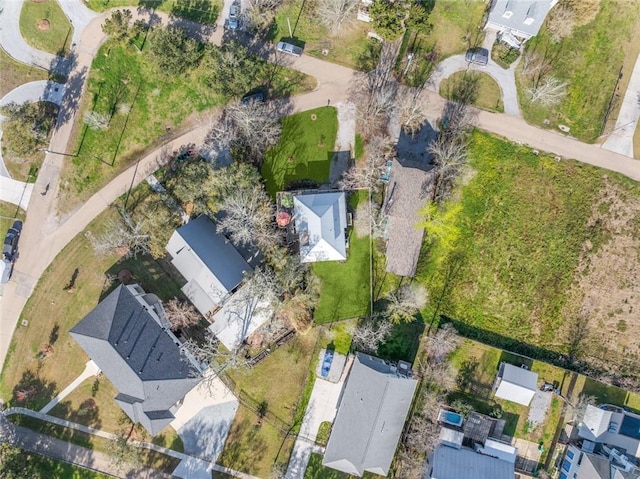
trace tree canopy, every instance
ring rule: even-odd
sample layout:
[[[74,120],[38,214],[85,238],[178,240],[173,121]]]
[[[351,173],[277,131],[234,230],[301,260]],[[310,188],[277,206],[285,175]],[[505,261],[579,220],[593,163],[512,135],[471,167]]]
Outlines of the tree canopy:
[[[187,72],[198,65],[203,55],[204,49],[202,44],[187,36],[185,31],[179,28],[173,27],[169,27],[155,30],[150,37],[150,49],[151,55],[157,66],[165,75],[176,75]]]
[[[388,41],[393,41],[398,39],[404,32],[404,26],[403,21],[406,15],[405,3],[400,1],[390,2],[387,0],[376,0],[369,6],[369,14],[371,18],[371,22],[374,29],[382,38]]]

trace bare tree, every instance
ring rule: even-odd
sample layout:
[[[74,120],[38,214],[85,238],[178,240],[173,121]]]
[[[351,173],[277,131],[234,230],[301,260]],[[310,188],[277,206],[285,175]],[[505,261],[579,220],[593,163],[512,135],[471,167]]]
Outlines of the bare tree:
[[[278,111],[275,102],[254,102],[245,103],[238,102],[227,106],[219,122],[215,124],[207,136],[206,143],[218,152],[226,150],[240,157],[235,159],[245,159],[257,165],[261,164],[265,151],[279,141],[281,130],[280,117],[282,112]]]
[[[387,296],[387,303],[385,311],[386,316],[394,323],[407,322],[411,322],[415,320],[415,316],[421,309],[425,307],[428,301],[428,292],[423,286],[417,283],[403,285],[396,291]]]
[[[258,32],[263,30],[267,30],[275,15],[277,8],[282,4],[283,0],[248,0],[248,4],[243,15],[250,30],[254,32]]]
[[[350,189],[369,188],[376,191],[380,188],[380,178],[384,172],[386,163],[397,156],[397,153],[394,145],[390,138],[385,136],[376,136],[371,139],[367,146],[366,156],[363,162],[350,168],[344,172],[338,186],[343,189]]]
[[[404,85],[399,88],[397,96],[396,109],[399,121],[405,132],[412,136],[418,133],[422,128],[426,120],[426,117],[423,108],[423,103],[419,98],[421,89],[409,87]]]
[[[567,82],[564,82],[558,79],[554,76],[549,76],[538,84],[526,89],[532,103],[537,103],[546,106],[556,105],[561,102],[566,95]]]
[[[96,253],[105,254],[115,251],[122,251],[125,257],[136,257],[141,254],[150,254],[149,241],[149,235],[144,232],[144,221],[134,221],[129,213],[120,209],[120,221],[113,220],[108,222],[105,232],[98,236],[91,236],[90,238]]]
[[[399,48],[400,42],[384,42],[379,61],[375,69],[367,73],[361,73],[354,75],[350,90],[350,97],[356,106],[359,128],[367,139],[384,131],[389,119],[389,114],[394,110],[398,84],[393,75],[393,69]]]
[[[427,361],[432,364],[438,364],[446,362],[449,355],[458,348],[460,342],[460,338],[452,323],[447,323],[441,327],[432,335],[427,338],[426,347]]]
[[[181,301],[175,297],[163,304],[163,308],[165,316],[172,330],[177,330],[197,324],[201,317],[197,310],[188,302]]]
[[[258,184],[237,189],[229,194],[222,202],[221,209],[224,214],[219,223],[220,230],[228,235],[234,243],[256,246],[264,250],[271,251],[275,246],[276,238],[273,223],[274,216],[273,207],[262,185]]]
[[[317,4],[315,14],[319,22],[328,28],[333,32],[338,32],[353,19],[356,8],[360,2],[360,0],[323,0]]]
[[[427,150],[433,157],[433,162],[436,166],[436,174],[432,189],[433,193],[433,200],[439,203],[444,200],[452,189],[456,180],[459,176],[467,163],[467,143],[465,138],[461,135],[450,136],[446,134],[440,134],[437,138],[428,145]]]
[[[381,315],[375,314],[363,319],[359,322],[353,333],[352,344],[357,349],[367,353],[375,353],[381,343],[385,341],[392,331],[393,325]]]
[[[454,369],[448,361],[440,362],[429,362],[428,360],[423,369],[424,377],[428,380],[430,384],[437,386],[440,391],[446,392],[453,391],[456,387],[456,374]]]
[[[89,111],[85,113],[83,120],[86,126],[91,130],[97,131],[106,129],[109,124],[109,116],[105,114],[95,111]]]

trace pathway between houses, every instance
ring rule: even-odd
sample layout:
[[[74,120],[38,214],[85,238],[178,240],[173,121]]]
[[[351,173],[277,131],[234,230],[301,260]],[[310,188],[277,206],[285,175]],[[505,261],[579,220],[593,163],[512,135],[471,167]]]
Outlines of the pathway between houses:
[[[353,154],[355,145],[356,123],[356,108],[354,104],[349,102],[338,102],[335,106],[337,110],[338,128],[335,145],[335,151],[331,165],[329,183],[335,185],[340,179],[343,173],[348,167]]]
[[[97,365],[93,360],[89,360],[86,364],[83,372],[46,405],[39,411],[44,414],[45,414],[52,410],[57,404],[79,386],[84,380],[99,374],[100,370]]]

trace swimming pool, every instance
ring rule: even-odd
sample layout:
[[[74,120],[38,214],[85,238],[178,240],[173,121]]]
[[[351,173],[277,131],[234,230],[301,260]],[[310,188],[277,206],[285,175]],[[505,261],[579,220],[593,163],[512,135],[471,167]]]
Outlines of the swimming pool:
[[[463,416],[457,413],[450,411],[441,410],[439,416],[439,420],[440,422],[449,424],[457,427],[461,427],[463,423]]]

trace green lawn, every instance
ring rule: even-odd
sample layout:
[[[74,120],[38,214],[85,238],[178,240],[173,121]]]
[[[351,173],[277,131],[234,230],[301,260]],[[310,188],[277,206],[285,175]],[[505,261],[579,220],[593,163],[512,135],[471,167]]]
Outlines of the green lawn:
[[[318,323],[327,323],[362,316],[370,310],[370,242],[369,237],[357,238],[353,233],[349,240],[348,257],[346,262],[336,262],[332,261],[313,263],[313,273],[320,279],[322,284],[319,302],[314,314],[314,320]]]
[[[177,278],[167,273],[172,272],[171,265],[145,256],[132,260],[121,261],[115,253],[102,256],[96,254],[86,236],[81,232],[58,255],[44,273],[24,309],[20,318],[29,322],[26,326],[19,326],[15,331],[0,381],[0,396],[13,405],[19,405],[39,409],[82,372],[88,357],[67,332],[97,305],[103,295],[117,284],[108,285],[105,273],[115,274],[122,269],[131,270],[135,281],[148,291],[156,293],[163,300],[181,295]],[[91,385],[87,381],[53,412],[64,417],[74,417],[80,422],[98,424],[108,430],[116,430],[120,410],[113,400],[114,391],[106,378],[101,380],[101,385],[95,398],[95,411],[90,415],[77,417],[80,404],[91,397]],[[99,234],[104,226],[116,213],[110,208],[94,220],[87,229],[95,235]],[[20,404],[14,396],[15,391],[27,389],[33,385],[37,394]],[[71,279],[76,268],[78,272],[74,292],[69,292],[64,289]],[[51,354],[40,361],[37,356],[43,347],[51,344]]]
[[[304,479],[354,479],[357,477],[323,466],[322,463],[323,456],[316,453],[312,453],[306,470],[304,475]],[[366,479],[371,479],[380,478],[383,476],[376,475],[366,471],[362,477]]]
[[[557,106],[547,107],[532,104],[524,91],[529,82],[521,73],[521,65],[518,75],[520,102],[524,118],[531,123],[542,125],[545,119],[550,120],[552,128],[561,123],[571,128],[570,134],[584,141],[594,142],[600,135],[604,117],[614,90],[622,66],[623,70],[618,88],[619,100],[614,103],[607,124],[607,131],[612,128],[634,64],[640,51],[640,2],[621,2],[614,0],[602,0],[600,12],[592,22],[574,30],[573,34],[557,44],[549,40],[549,34],[544,25],[538,36],[528,43],[527,49],[539,47],[541,51],[547,51],[549,55],[557,57],[550,74],[568,82],[566,98]]]
[[[334,107],[323,107],[282,118],[282,135],[278,144],[267,151],[261,172],[265,180],[267,190],[274,198],[276,192],[284,190],[288,184],[296,180],[310,179],[320,183],[328,182],[338,126],[337,111]]]
[[[5,53],[3,49],[0,49],[0,70],[2,73],[0,84],[0,98],[15,88],[24,83],[48,79],[48,73],[43,69],[32,67],[16,61]]]
[[[429,288],[432,300],[426,316],[429,320],[435,312],[454,318],[463,334],[531,356],[557,359],[557,352],[567,352],[575,336],[575,330],[567,326],[579,312],[580,301],[568,301],[572,286],[583,277],[575,272],[583,255],[588,250],[587,262],[596,257],[615,233],[613,228],[593,219],[595,202],[606,192],[611,192],[619,203],[604,203],[596,210],[608,215],[616,215],[637,203],[640,191],[637,184],[620,175],[585,165],[572,161],[556,162],[546,155],[535,156],[530,150],[476,131],[472,136],[469,150],[472,173],[454,196],[457,200],[446,207],[461,206],[453,223],[461,232],[451,251],[446,253],[436,244],[429,248],[425,263],[421,265],[418,277]],[[615,343],[618,331],[604,328],[598,335]],[[592,348],[603,342],[595,338],[585,346],[585,360],[597,350]],[[633,237],[640,235],[640,217],[629,225]],[[623,291],[623,283],[611,292]]]
[[[23,474],[29,473],[29,477],[60,479],[107,479],[112,476],[104,475],[91,470],[78,467],[70,464],[47,457],[25,451],[21,451],[21,455],[24,462]],[[0,464],[0,472],[3,470]]]
[[[96,11],[101,12],[118,7],[135,7],[142,6],[156,9],[161,12],[170,13],[183,18],[206,24],[215,24],[221,9],[222,2],[219,0],[120,0],[89,0],[85,3],[88,7]]]
[[[94,59],[85,95],[75,125],[75,146],[68,153],[77,153],[73,160],[65,163],[61,183],[62,191],[60,209],[64,211],[71,210],[105,184],[147,151],[160,144],[179,129],[195,125],[198,120],[197,113],[211,109],[222,104],[225,100],[208,85],[209,70],[204,64],[185,75],[165,77],[155,67],[147,49],[141,54],[132,46],[123,46],[108,42],[103,45]],[[308,87],[306,76],[281,68],[271,84],[274,96],[295,94]],[[112,117],[106,129],[97,131],[86,128],[83,121],[84,114],[89,111],[95,111]],[[255,78],[255,87],[264,84],[264,78]]]
[[[366,34],[367,27],[362,22],[354,21],[349,25],[344,26],[339,32],[332,33],[318,21],[312,3],[299,0],[285,0],[275,16],[276,28],[271,37],[275,42],[286,38],[294,43],[304,47],[305,53],[328,61],[344,65],[351,68],[368,70],[376,64],[379,51],[379,45],[377,41],[369,39]],[[287,18],[291,25],[293,38],[290,34]],[[323,50],[328,50],[327,56],[323,54]]]
[[[503,113],[504,109],[501,90],[497,82],[490,76],[484,73],[471,71],[473,72],[457,72],[441,82],[440,87],[440,95],[446,98],[450,98],[458,83],[464,81],[469,81],[477,83],[477,92],[476,97],[472,104],[479,108],[489,111]]]
[[[41,0],[37,1],[28,1],[24,2],[21,12],[20,19],[20,30],[23,37],[28,44],[40,50],[54,54],[64,54],[68,51],[71,41],[73,33],[73,28],[56,0]]]
[[[292,431],[300,412],[306,408],[305,389],[309,372],[316,360],[318,349],[319,328],[314,328],[286,345],[276,350],[265,359],[251,369],[242,368],[227,371],[234,391],[241,399],[241,405],[235,417],[222,454],[219,461],[222,465],[261,477],[269,477],[273,463],[286,463],[296,435]],[[266,417],[261,420],[257,413],[261,403],[266,403]],[[274,383],[264,378],[277,378],[278,385],[274,388]]]

